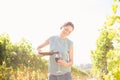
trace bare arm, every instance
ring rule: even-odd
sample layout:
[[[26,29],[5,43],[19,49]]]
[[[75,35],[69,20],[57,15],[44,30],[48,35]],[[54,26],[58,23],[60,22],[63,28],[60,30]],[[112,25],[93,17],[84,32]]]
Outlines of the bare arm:
[[[47,39],[47,40],[37,47],[37,50],[38,52],[43,48],[49,44],[49,39]],[[38,54],[38,56],[43,57],[45,55]]]
[[[73,46],[71,46],[69,52],[69,61],[67,65],[68,66],[72,66],[73,64]]]

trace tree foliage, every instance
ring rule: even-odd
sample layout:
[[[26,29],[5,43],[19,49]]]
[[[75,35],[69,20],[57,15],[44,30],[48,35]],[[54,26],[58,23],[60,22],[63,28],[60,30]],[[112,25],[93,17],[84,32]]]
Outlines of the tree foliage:
[[[96,43],[96,50],[92,50],[91,52],[91,56],[93,64],[93,71],[94,77],[95,75],[98,80],[100,79],[105,80],[118,80],[120,79],[119,75],[120,77],[120,60],[119,62],[120,54],[120,15],[117,14],[117,9],[119,6],[120,1],[114,0],[115,2],[112,6],[113,15],[107,16],[106,20],[103,26],[100,30],[100,35],[97,40]]]

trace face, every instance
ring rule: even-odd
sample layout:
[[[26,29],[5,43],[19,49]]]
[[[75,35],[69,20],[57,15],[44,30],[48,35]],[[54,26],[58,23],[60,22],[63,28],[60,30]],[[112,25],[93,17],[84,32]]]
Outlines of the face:
[[[69,25],[67,26],[62,27],[62,33],[64,36],[68,36],[73,30],[73,27]]]

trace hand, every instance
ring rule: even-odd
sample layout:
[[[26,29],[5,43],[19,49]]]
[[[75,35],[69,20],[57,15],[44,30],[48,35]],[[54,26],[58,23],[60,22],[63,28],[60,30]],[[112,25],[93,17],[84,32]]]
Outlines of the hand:
[[[64,60],[60,59],[56,62],[60,65],[66,67],[68,67],[69,63]]]
[[[43,54],[38,53],[37,55],[40,57],[43,57],[45,55]]]
[[[37,54],[39,57],[43,57],[44,55],[45,54],[40,54],[40,51],[38,51]]]

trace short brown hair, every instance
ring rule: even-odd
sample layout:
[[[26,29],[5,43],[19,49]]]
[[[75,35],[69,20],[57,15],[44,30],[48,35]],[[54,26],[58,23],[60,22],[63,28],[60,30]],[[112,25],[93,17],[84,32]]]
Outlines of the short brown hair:
[[[63,29],[61,28],[67,26],[69,26],[70,25],[73,29],[74,31],[74,24],[71,22],[67,22],[63,24],[63,26],[59,29]]]

